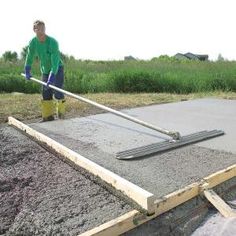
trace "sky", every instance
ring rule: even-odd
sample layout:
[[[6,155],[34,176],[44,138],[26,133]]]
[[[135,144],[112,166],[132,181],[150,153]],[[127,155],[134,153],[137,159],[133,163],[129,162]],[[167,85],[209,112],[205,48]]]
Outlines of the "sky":
[[[184,53],[191,52],[197,54],[208,54],[210,60],[217,60],[219,53],[224,58],[230,60],[236,60],[236,0],[65,0],[2,0],[0,6],[0,56],[6,51],[16,51],[19,55],[22,50],[35,35],[32,29],[33,22],[38,19],[44,21],[46,25],[46,33],[56,39],[59,43],[60,51],[65,54],[74,56],[76,59],[105,60],[121,60],[126,56],[132,55],[135,58],[147,60],[164,55],[172,56],[178,53]]]

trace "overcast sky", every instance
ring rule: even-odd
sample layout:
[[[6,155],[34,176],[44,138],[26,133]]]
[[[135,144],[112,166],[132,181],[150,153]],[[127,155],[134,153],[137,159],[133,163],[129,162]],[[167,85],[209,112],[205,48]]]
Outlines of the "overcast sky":
[[[9,50],[20,53],[23,47],[27,45],[29,41],[34,35],[32,28],[33,22],[37,19],[43,20],[46,24],[46,33],[58,40],[61,51],[66,54],[71,55],[78,59],[107,60],[117,60],[121,59],[125,56],[131,55],[140,59],[150,59],[165,54],[172,56],[179,52],[182,53],[190,52],[198,54],[208,54],[211,60],[215,60],[220,53],[224,58],[231,60],[236,60],[236,1],[232,0],[66,0],[42,0],[38,1],[32,0],[2,0],[0,6],[0,55]]]

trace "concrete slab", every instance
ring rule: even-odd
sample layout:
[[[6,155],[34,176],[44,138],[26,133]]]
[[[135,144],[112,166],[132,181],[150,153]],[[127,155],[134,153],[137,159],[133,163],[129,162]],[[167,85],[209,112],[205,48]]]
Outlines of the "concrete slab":
[[[212,173],[236,163],[236,147],[234,144],[236,133],[236,100],[208,99],[201,99],[196,100],[137,108],[123,111],[123,112],[166,129],[179,131],[183,136],[194,132],[198,132],[202,130],[221,129],[225,131],[226,135],[217,138],[164,153],[146,158],[142,158],[130,161],[123,161],[115,159],[115,152],[163,141],[169,138],[168,137],[131,122],[123,119],[112,114],[101,114],[87,117],[43,123],[31,124],[30,126],[95,162],[143,188],[159,197],[174,191],[200,179]]]

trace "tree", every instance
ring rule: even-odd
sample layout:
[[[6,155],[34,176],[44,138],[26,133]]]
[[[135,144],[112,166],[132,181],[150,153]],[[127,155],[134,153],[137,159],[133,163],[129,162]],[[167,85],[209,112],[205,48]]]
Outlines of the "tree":
[[[220,54],[219,53],[217,60],[218,61],[224,61],[225,60],[223,56]]]
[[[18,58],[17,52],[6,51],[2,56],[5,62],[6,61],[15,62],[19,59]]]
[[[28,47],[29,46],[26,46],[22,48],[21,55],[21,59],[25,60],[26,58]]]
[[[65,62],[69,60],[69,56],[61,52],[60,51],[60,56],[63,61]]]

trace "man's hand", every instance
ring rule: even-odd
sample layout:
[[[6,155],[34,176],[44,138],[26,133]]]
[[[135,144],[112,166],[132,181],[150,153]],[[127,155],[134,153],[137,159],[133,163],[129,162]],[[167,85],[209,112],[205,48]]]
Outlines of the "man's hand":
[[[25,78],[28,80],[30,80],[31,76],[32,78],[31,71],[31,66],[26,65],[25,68]]]
[[[53,84],[55,79],[55,77],[54,73],[50,72],[47,82],[47,87],[51,84]]]

